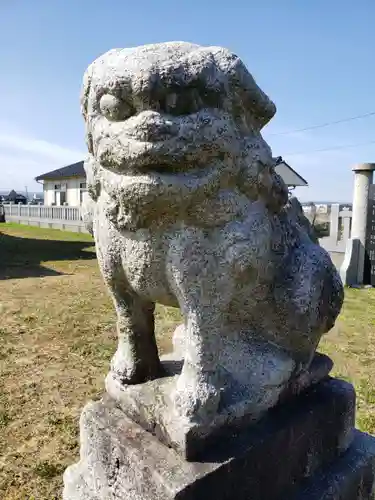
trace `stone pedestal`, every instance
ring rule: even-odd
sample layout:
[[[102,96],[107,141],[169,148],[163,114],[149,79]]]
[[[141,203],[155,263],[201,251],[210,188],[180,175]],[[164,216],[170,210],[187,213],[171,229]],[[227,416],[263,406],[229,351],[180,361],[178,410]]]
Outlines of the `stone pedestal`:
[[[352,386],[342,381],[326,378],[303,393],[277,406],[258,422],[246,428],[234,428],[216,437],[215,443],[208,447],[195,462],[190,462],[126,416],[109,396],[98,402],[88,404],[81,416],[81,459],[79,463],[68,468],[64,477],[64,500],[154,500],[159,499],[200,500],[211,496],[217,500],[294,500],[310,499],[371,500],[373,491],[375,456],[375,439],[353,430],[355,398]]]
[[[280,402],[284,402],[302,392],[308,387],[327,377],[332,367],[332,359],[320,354],[316,354],[309,369],[292,378],[287,385],[277,383],[280,379],[270,375],[266,368],[269,358],[264,359],[266,351],[260,352],[256,359],[258,363],[248,363],[248,372],[240,378],[228,377],[224,382],[220,410],[209,423],[198,421],[192,422],[176,413],[173,401],[173,396],[183,363],[177,348],[174,353],[164,356],[161,361],[166,376],[146,383],[130,386],[125,386],[119,383],[113,378],[111,373],[107,376],[106,383],[107,392],[117,405],[129,418],[157,436],[162,443],[173,448],[187,460],[195,460],[209,447],[224,436],[249,427],[261,418],[270,407]],[[249,359],[244,347],[244,355]]]

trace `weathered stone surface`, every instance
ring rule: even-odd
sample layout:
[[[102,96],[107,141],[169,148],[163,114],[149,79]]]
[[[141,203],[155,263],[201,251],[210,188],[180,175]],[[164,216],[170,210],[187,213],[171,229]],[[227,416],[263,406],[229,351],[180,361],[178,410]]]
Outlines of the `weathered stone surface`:
[[[275,106],[257,85],[240,59],[226,49],[176,42],[125,49],[115,49],[102,56],[89,67],[84,78],[82,101],[89,155],[85,166],[90,197],[86,210],[95,239],[99,264],[114,301],[118,316],[119,345],[111,365],[111,376],[123,385],[139,384],[159,377],[162,370],[154,336],[154,306],[155,302],[180,307],[184,315],[185,350],[183,367],[171,398],[182,425],[210,426],[231,396],[224,389],[230,381],[244,380],[249,374],[249,366],[254,368],[251,385],[253,392],[245,392],[242,399],[237,397],[226,417],[228,422],[249,412],[249,418],[274,405],[293,377],[310,364],[321,335],[332,327],[342,305],[343,293],[341,281],[326,251],[316,244],[298,203],[288,202],[286,186],[274,170],[275,160],[260,131],[275,113]],[[257,407],[256,401],[259,394],[263,396]],[[269,380],[269,392],[263,390]]]
[[[340,268],[340,276],[342,280],[343,284],[349,286],[358,285],[358,265],[360,257],[361,251],[361,241],[357,238],[349,238],[346,245],[346,250],[344,260]]]
[[[374,500],[375,496],[375,438],[355,430],[353,443],[347,451],[329,467],[324,469],[308,480],[303,484],[299,493],[289,500]]]
[[[292,212],[295,216],[295,223],[298,224],[304,228],[309,237],[313,243],[319,244],[319,240],[317,236],[314,228],[305,214],[303,210],[302,206],[299,201],[296,197],[292,197],[289,202],[291,206]]]
[[[325,355],[316,355],[308,370],[291,379],[288,386],[278,385],[272,386],[273,381],[265,378],[262,384],[259,380],[264,364],[270,361],[266,357],[267,349],[261,348],[258,356],[252,359],[257,359],[258,365],[251,363],[246,370],[242,367],[240,371],[241,376],[235,378],[236,373],[232,371],[232,376],[224,381],[220,410],[208,424],[203,423],[191,423],[188,419],[184,420],[175,410],[172,398],[176,386],[183,362],[175,353],[161,358],[166,376],[143,384],[128,386],[121,385],[110,373],[106,380],[107,392],[128,417],[155,435],[165,444],[172,447],[189,460],[193,460],[226,432],[248,427],[252,423],[259,419],[270,406],[270,397],[276,397],[278,402],[284,402],[327,377],[332,367],[332,361]],[[245,360],[250,356],[246,350],[243,353]],[[265,371],[266,377],[270,373]]]
[[[64,500],[131,500],[152,500],[161,499],[198,500],[210,497],[220,500],[288,500],[299,491],[299,487],[310,488],[303,482],[320,469],[326,470],[350,445],[353,436],[354,406],[354,392],[351,386],[345,382],[329,379],[311,388],[303,394],[269,411],[261,421],[247,428],[222,435],[197,462],[188,462],[173,450],[163,445],[159,440],[126,417],[109,399],[87,405],[81,417],[81,460],[78,464],[68,468],[65,474]]]

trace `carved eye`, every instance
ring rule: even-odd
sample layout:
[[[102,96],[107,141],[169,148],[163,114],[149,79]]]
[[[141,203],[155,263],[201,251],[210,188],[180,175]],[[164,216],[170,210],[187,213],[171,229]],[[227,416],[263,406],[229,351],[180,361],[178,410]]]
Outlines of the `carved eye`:
[[[99,105],[102,113],[105,116],[110,120],[115,121],[121,121],[125,120],[134,114],[134,108],[128,103],[111,94],[106,94],[101,97]]]
[[[198,93],[195,89],[185,88],[187,89],[181,89],[177,96],[176,103],[174,109],[180,115],[187,115],[195,113],[199,110],[202,106],[201,100]]]

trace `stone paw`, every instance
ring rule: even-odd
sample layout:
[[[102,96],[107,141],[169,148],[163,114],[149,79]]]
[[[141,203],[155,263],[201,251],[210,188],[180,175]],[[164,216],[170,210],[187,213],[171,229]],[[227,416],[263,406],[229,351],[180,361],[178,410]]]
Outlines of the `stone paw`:
[[[218,412],[221,396],[221,391],[214,382],[215,377],[211,374],[200,374],[195,377],[186,377],[183,371],[177,382],[177,386],[174,396],[174,404],[176,409],[179,414],[187,418],[191,421],[208,424],[212,421]]]
[[[140,384],[160,377],[164,374],[162,365],[159,359],[155,360],[152,362],[131,362],[120,355],[116,353],[111,362],[111,371],[114,378],[124,385],[131,385]]]

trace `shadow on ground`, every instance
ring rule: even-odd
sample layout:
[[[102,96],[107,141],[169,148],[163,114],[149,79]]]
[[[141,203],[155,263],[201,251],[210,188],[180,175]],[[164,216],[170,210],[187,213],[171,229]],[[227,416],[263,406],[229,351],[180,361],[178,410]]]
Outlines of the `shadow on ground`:
[[[0,280],[8,279],[33,277],[54,276],[62,275],[63,273],[44,267],[41,263],[46,261],[79,260],[90,260],[95,259],[95,255],[94,251],[90,249],[94,244],[90,242],[64,241],[28,238],[23,238],[6,234],[0,232]]]

